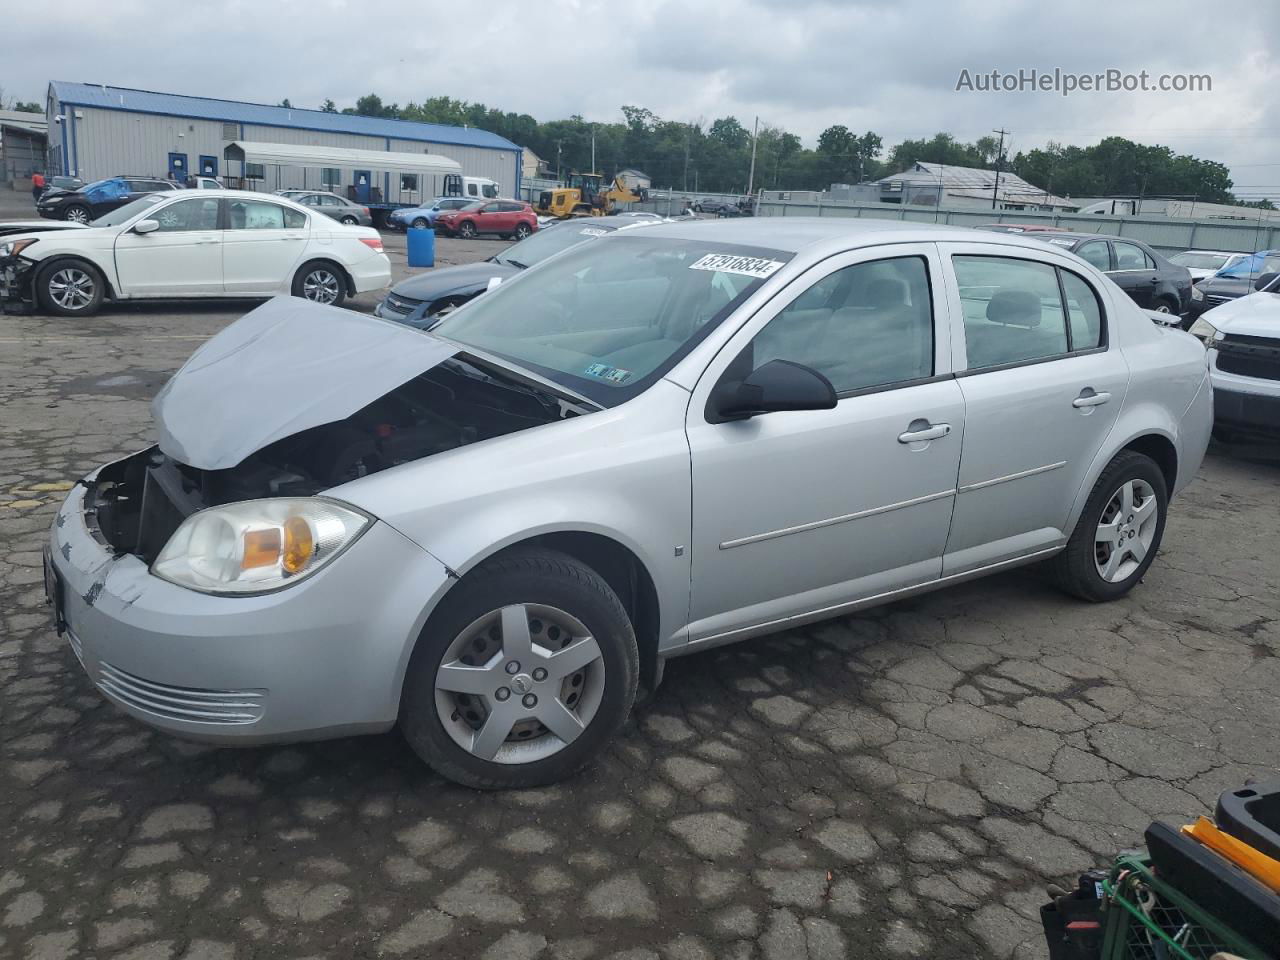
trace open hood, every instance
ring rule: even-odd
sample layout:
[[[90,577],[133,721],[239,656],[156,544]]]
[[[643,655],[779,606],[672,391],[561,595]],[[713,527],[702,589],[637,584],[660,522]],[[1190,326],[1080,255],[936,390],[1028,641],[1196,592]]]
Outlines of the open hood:
[[[344,419],[390,391],[443,362],[458,351],[452,344],[397,324],[341,308],[320,305],[298,298],[277,296],[230,325],[200,347],[158,393],[152,404],[161,450],[175,460],[207,471],[231,468],[262,447],[307,429]]]

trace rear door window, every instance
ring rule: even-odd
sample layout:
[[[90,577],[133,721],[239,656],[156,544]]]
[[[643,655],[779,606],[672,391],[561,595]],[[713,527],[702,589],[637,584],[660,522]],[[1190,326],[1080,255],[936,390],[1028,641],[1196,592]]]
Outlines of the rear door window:
[[[1051,264],[1003,257],[959,255],[952,258],[960,290],[969,369],[980,369],[1065,355],[1069,352],[1067,325],[1056,270]]]
[[[1111,270],[1109,249],[1106,241],[1090,241],[1083,244],[1075,251],[1077,255],[1101,271],[1105,272]]]
[[[1115,270],[1119,271],[1126,270],[1142,270],[1148,268],[1149,259],[1141,248],[1132,243],[1113,241],[1116,260]]]

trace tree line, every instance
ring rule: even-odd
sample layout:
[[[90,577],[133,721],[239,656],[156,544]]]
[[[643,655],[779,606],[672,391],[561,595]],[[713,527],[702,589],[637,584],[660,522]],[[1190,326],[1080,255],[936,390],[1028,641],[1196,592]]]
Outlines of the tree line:
[[[926,139],[906,139],[886,150],[882,138],[873,131],[858,133],[841,124],[828,127],[810,148],[795,134],[765,123],[756,134],[754,188],[821,191],[833,183],[859,183],[901,172],[917,162],[1011,170],[1040,189],[1059,196],[1173,196],[1232,203],[1232,182],[1225,164],[1114,136],[1084,148],[1055,142],[1009,156],[995,137],[985,136],[969,143],[942,132]],[[750,175],[753,131],[733,116],[691,122],[663,119],[640,105],[621,106],[622,121],[597,123],[578,116],[541,122],[531,116],[444,96],[404,104],[386,103],[372,92],[342,110],[326,99],[322,111],[482,128],[532,150],[547,163],[553,176],[591,169],[593,152],[596,171],[611,175],[630,166],[648,173],[654,186],[685,192],[745,193]]]

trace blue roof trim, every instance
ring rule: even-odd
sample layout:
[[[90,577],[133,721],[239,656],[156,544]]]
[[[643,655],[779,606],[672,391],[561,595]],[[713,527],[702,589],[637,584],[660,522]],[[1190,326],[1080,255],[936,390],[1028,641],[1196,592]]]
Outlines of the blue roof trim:
[[[282,127],[328,133],[340,133],[521,152],[522,148],[497,134],[478,129],[275,106],[109,86],[53,80],[50,85],[54,98],[65,104],[101,109],[255,125]]]

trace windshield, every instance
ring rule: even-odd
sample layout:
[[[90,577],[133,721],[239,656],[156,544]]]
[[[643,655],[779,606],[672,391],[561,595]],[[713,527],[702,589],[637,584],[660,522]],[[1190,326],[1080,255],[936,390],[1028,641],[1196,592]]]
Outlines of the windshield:
[[[494,257],[495,261],[522,267],[530,267],[562,251],[593,238],[606,235],[611,229],[577,223],[567,223],[542,230],[513,245]]]
[[[646,236],[646,231],[627,232],[596,243],[585,243],[475,300],[438,322],[431,332],[508,359],[605,406],[617,405],[642,391],[658,379],[792,256],[789,252],[696,240]]]
[[[1188,252],[1173,255],[1169,258],[1172,263],[1193,269],[1219,270],[1229,259],[1228,255]]]
[[[141,197],[92,221],[90,225],[96,227],[121,225],[147,208],[167,198],[165,196],[153,194]]]
[[[1233,278],[1245,278],[1271,272],[1280,272],[1280,251],[1263,251],[1249,256],[1235,264],[1219,271],[1217,276]]]

